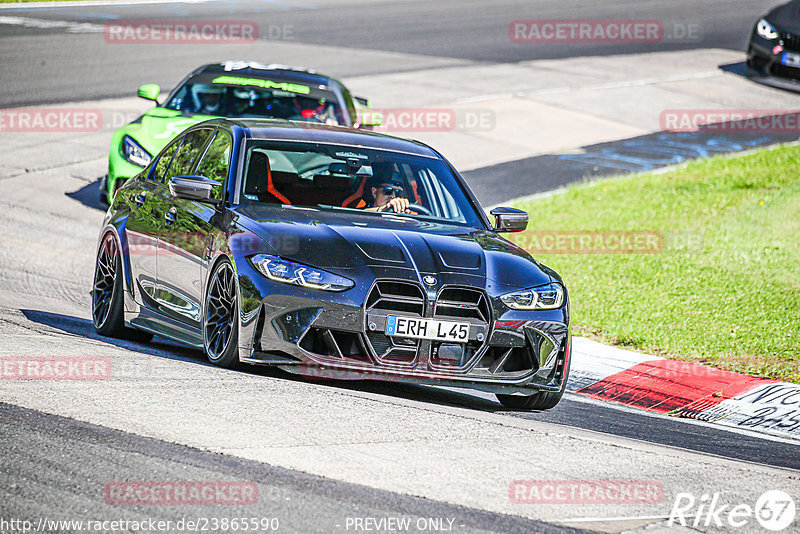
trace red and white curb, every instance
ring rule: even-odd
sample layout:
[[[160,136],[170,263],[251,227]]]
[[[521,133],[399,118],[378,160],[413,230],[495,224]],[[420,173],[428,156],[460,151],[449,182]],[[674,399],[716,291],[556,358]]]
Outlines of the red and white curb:
[[[572,362],[567,390],[599,400],[615,402],[652,412],[678,417],[691,418],[729,427],[790,438],[800,439],[800,385],[759,378],[703,366],[633,352],[607,346],[584,338],[575,337],[573,341]]]

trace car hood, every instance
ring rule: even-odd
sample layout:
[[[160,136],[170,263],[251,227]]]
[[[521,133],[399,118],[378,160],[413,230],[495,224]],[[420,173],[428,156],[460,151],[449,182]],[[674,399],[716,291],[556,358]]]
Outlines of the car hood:
[[[215,117],[207,115],[187,115],[175,110],[171,110],[159,107],[155,107],[136,120],[125,127],[125,133],[132,136],[135,140],[153,156],[157,154],[174,138],[185,129],[198,123]]]
[[[276,254],[288,259],[348,276],[358,276],[359,271],[370,270],[372,276],[420,280],[426,275],[438,276],[445,283],[460,283],[484,287],[491,292],[532,287],[560,279],[554,271],[537,262],[523,249],[490,231],[449,224],[444,224],[408,217],[310,209],[282,208],[252,205],[237,208],[237,225],[263,239]]]
[[[781,5],[771,10],[765,17],[769,22],[775,26],[778,31],[785,31],[796,34],[800,34],[800,1],[793,1],[786,4]]]

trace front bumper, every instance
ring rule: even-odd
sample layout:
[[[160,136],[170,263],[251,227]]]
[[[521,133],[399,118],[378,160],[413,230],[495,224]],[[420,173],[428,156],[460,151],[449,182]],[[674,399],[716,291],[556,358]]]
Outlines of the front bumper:
[[[781,38],[774,40],[768,40],[756,34],[752,36],[747,52],[747,67],[758,76],[783,78],[793,80],[800,80],[800,68],[782,64],[781,59],[784,52],[800,54],[800,50],[796,49],[800,40],[800,36],[781,33]],[[777,44],[781,47],[779,53],[773,53]]]
[[[357,380],[370,379],[465,387],[497,393],[530,395],[540,391],[560,391],[567,377],[570,341],[568,302],[559,310],[524,312],[511,310],[479,289],[445,284],[430,291],[409,280],[382,279],[368,287],[356,287],[343,293],[329,293],[277,284],[251,274],[246,266],[239,269],[241,300],[240,362],[276,366],[290,372],[321,379]],[[386,319],[389,314],[470,322],[469,341],[463,344],[392,337],[384,335]],[[399,295],[390,294],[397,286]],[[416,285],[419,298],[413,293]]]

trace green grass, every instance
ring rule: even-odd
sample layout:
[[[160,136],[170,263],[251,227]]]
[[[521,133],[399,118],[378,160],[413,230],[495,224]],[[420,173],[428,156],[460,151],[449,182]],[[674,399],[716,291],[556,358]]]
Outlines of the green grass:
[[[699,160],[665,173],[624,176],[571,188],[563,194],[514,204],[532,214],[529,230],[512,238],[523,246],[531,241],[529,231],[655,231],[664,236],[664,248],[655,254],[535,254],[536,258],[561,273],[570,291],[575,333],[622,347],[676,359],[784,381],[800,382],[798,363],[800,356],[800,146],[784,146],[747,155]]]

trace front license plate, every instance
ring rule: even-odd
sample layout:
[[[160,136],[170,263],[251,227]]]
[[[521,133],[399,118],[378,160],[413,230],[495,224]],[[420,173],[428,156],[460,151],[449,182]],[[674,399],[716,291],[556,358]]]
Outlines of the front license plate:
[[[463,322],[442,321],[438,320],[389,315],[387,319],[385,334],[389,336],[397,336],[409,338],[451,341],[465,343],[469,340],[469,323]]]
[[[784,52],[781,57],[781,64],[792,67],[800,67],[800,54],[793,53],[789,52]]]

